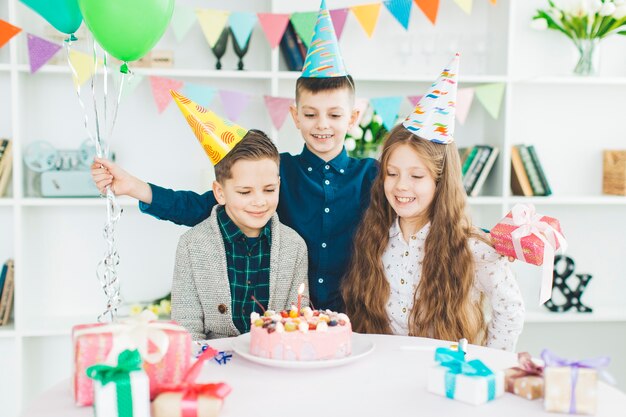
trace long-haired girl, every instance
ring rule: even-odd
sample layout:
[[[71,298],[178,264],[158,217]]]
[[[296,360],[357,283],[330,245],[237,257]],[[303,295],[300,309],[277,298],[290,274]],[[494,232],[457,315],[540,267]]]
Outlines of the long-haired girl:
[[[524,308],[519,288],[506,259],[496,253],[488,243],[488,237],[472,225],[466,211],[466,196],[461,179],[461,167],[458,151],[451,137],[458,62],[458,54],[406,121],[391,131],[383,146],[379,174],[372,187],[370,205],[356,234],[352,262],[343,285],[343,297],[355,331],[369,333],[399,334],[453,340],[465,337],[472,343],[509,350],[513,350],[523,326]],[[491,320],[487,324],[483,309],[484,304],[490,306]]]

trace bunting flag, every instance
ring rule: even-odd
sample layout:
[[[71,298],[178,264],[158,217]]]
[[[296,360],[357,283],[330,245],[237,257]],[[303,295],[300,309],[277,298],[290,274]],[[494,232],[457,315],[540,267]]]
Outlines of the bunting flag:
[[[403,99],[403,96],[394,96],[390,97],[383,97],[373,98],[369,100],[375,112],[382,118],[383,124],[387,130],[391,130],[395,124],[399,111],[400,106]]]
[[[0,19],[0,49],[11,39],[21,31],[21,28],[12,25],[4,20]]]
[[[505,88],[505,83],[494,83],[475,87],[474,92],[476,97],[494,119],[498,119]]]
[[[132,75],[127,75],[124,81],[124,84],[122,92],[122,99],[128,98],[132,94],[145,78],[143,75],[139,75],[135,73],[130,74]],[[113,72],[116,74],[122,74],[119,72]]]
[[[490,1],[492,5],[496,5],[497,1],[498,0],[490,0]]]
[[[272,49],[276,48],[279,44],[289,22],[290,14],[257,13],[257,18]]]
[[[384,5],[397,21],[407,30],[409,25],[411,9],[412,4],[413,0],[384,0]]]
[[[275,97],[264,95],[265,104],[274,126],[279,131],[284,123],[290,107],[295,101],[291,98]]]
[[[200,9],[195,12],[205,37],[211,48],[213,48],[228,21],[229,11],[206,9]]]
[[[159,113],[162,113],[167,107],[172,100],[172,97],[169,90],[176,90],[181,89],[184,83],[180,81],[154,76],[150,76],[150,80],[153,96],[155,100],[157,107]]]
[[[313,36],[314,29],[317,19],[318,11],[312,12],[299,12],[293,13],[290,20],[293,25],[296,32],[308,50],[308,48],[310,43]]]
[[[374,3],[363,5],[350,7],[350,9],[355,16],[362,27],[365,31],[368,37],[371,38],[374,30],[378,21],[380,11],[381,3]]]
[[[228,118],[233,121],[237,121],[242,113],[248,105],[250,98],[249,94],[236,91],[220,90],[219,92],[224,112]]]
[[[417,95],[415,96],[408,96],[407,98],[414,108],[415,107],[416,107],[420,100],[422,99],[423,95]]]
[[[196,21],[196,14],[192,8],[186,6],[176,5],[170,22],[170,26],[172,27],[174,34],[178,42],[182,41]]]
[[[185,84],[182,90],[183,95],[202,106],[209,107],[215,96],[216,89],[206,86],[190,83],[185,83]]]
[[[474,88],[465,88],[457,90],[456,113],[456,118],[462,126],[465,122],[468,114],[471,107],[474,95]]]
[[[469,15],[470,13],[471,15],[472,7],[472,0],[454,0],[457,5],[464,11]]]
[[[358,115],[356,120],[355,122],[355,126],[361,125],[360,124],[360,123],[366,111],[369,104],[369,99],[363,98],[356,98],[355,101],[354,106],[354,110],[358,111]]]
[[[341,9],[335,9],[329,11],[335,30],[336,35],[338,40],[340,39],[344,28],[346,19],[349,11],[346,7]]]
[[[414,0],[416,5],[420,8],[426,17],[430,20],[433,25],[435,25],[437,17],[439,5],[439,0]]]
[[[94,59],[92,55],[87,54],[74,50],[70,50],[70,61],[76,72],[76,75],[73,75],[73,78],[75,85],[82,85],[94,75],[96,68],[94,68]],[[102,62],[98,59],[96,67],[99,68],[102,66]]]
[[[235,39],[241,50],[244,49],[250,38],[252,32],[257,22],[257,17],[255,13],[249,12],[232,12],[229,17],[229,24]]]
[[[31,73],[35,73],[57,53],[61,49],[60,45],[54,43],[29,33],[27,35],[27,41],[29,56],[30,69]]]

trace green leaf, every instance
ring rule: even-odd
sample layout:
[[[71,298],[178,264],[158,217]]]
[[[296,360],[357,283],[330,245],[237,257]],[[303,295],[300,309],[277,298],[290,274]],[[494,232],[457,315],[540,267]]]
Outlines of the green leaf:
[[[622,35],[626,36],[626,30],[621,31],[617,32],[618,35]]]

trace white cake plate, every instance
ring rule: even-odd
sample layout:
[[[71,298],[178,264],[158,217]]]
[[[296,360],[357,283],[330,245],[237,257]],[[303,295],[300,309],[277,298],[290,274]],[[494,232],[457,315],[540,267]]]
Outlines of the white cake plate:
[[[361,359],[371,353],[374,349],[374,343],[367,340],[358,334],[353,333],[352,338],[352,351],[351,355],[341,358],[311,361],[293,361],[272,359],[259,357],[251,354],[249,349],[250,341],[250,332],[236,337],[232,342],[233,349],[237,354],[250,361],[267,366],[280,368],[303,369],[317,369],[341,366]]]

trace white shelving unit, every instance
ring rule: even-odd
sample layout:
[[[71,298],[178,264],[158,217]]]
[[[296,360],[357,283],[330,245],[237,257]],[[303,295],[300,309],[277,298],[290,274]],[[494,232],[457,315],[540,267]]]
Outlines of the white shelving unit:
[[[473,15],[467,16],[450,0],[442,0],[437,26],[431,25],[414,6],[408,33],[382,8],[373,39],[368,39],[354,18],[349,15],[341,41],[344,58],[357,83],[358,97],[421,94],[456,50],[462,52],[460,88],[491,83],[505,83],[506,88],[499,119],[493,120],[475,99],[465,125],[457,125],[456,139],[460,147],[481,143],[500,147],[501,154],[481,196],[470,199],[474,222],[490,228],[516,203],[535,203],[539,212],[559,218],[569,242],[568,254],[576,260],[576,272],[594,275],[583,300],[596,310],[590,314],[552,314],[537,305],[540,270],[520,262],[513,264],[527,303],[527,325],[517,348],[537,354],[545,346],[574,357],[608,354],[615,358],[611,369],[618,379],[626,374],[626,361],[617,357],[626,341],[626,279],[621,262],[626,251],[626,197],[601,196],[601,149],[625,148],[626,126],[623,122],[623,98],[626,93],[626,43],[622,38],[603,41],[601,76],[581,79],[568,75],[574,63],[567,39],[554,32],[533,32],[528,25],[535,8],[545,6],[544,0],[513,0],[495,5],[475,1]],[[25,145],[43,139],[60,149],[77,148],[86,136],[68,67],[48,65],[32,76],[28,66],[25,33],[0,50],[0,136],[14,139],[14,169],[11,193],[0,201],[0,261],[13,256],[16,262],[15,321],[0,330],[0,370],[14,378],[0,378],[0,416],[14,417],[42,391],[70,375],[71,325],[95,320],[104,305],[104,296],[95,277],[95,268],[105,249],[101,231],[105,218],[103,199],[46,199],[26,194],[26,177],[21,159]],[[288,120],[280,131],[273,129],[263,103],[262,94],[292,97],[297,73],[287,71],[278,50],[271,51],[259,27],[253,34],[245,71],[235,71],[236,60],[230,43],[221,71],[214,70],[215,60],[197,24],[179,45],[169,29],[156,48],[175,50],[174,69],[135,69],[137,75],[164,77],[249,93],[253,98],[238,123],[268,131],[283,151],[298,153],[304,144],[293,124]],[[122,104],[111,144],[119,164],[135,175],[174,189],[208,190],[213,171],[174,105],[158,115],[147,78]],[[119,199],[125,211],[116,229],[123,297],[129,302],[157,298],[169,291],[177,241],[184,228],[140,214],[134,201]],[[510,196],[510,146],[519,143],[532,143],[537,148],[555,196],[528,198]],[[0,0],[0,17],[36,35],[45,37],[43,20],[17,0]],[[234,10],[274,12],[316,11],[319,1],[243,0],[227,5]],[[178,4],[219,9],[225,4],[216,0],[187,0]],[[326,0],[331,9],[364,3],[360,0]],[[401,115],[411,110],[408,101],[400,109]],[[213,108],[219,113],[223,109],[216,98]]]

